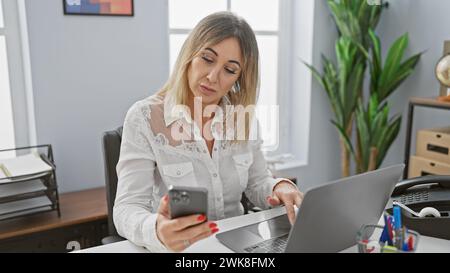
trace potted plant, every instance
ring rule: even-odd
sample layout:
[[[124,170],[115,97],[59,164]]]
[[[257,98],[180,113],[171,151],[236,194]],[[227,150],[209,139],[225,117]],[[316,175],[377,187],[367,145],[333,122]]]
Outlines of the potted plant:
[[[335,47],[336,63],[322,55],[323,72],[307,64],[314,76],[326,92],[328,96],[332,110],[335,116],[332,122],[339,133],[341,153],[341,166],[342,176],[349,176],[351,159],[355,161],[356,173],[360,173],[376,169],[381,165],[391,145],[398,135],[401,123],[401,115],[390,117],[388,98],[413,72],[422,54],[417,54],[403,61],[405,50],[408,45],[408,34],[406,33],[399,37],[390,47],[386,57],[383,61],[380,40],[375,31],[383,11],[389,5],[381,0],[379,5],[371,5],[365,0],[326,0],[330,9],[339,34]],[[366,69],[370,68],[370,90],[364,92]],[[356,138],[352,137],[355,126]],[[364,98],[364,94],[368,94],[368,98]]]

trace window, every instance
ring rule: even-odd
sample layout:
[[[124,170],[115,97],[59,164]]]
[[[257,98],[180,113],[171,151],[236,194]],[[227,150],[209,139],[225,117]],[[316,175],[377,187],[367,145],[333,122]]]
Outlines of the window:
[[[0,150],[10,148],[27,146],[36,144],[32,88],[31,69],[28,42],[28,38],[26,17],[25,0],[0,0]],[[3,156],[14,156],[14,153],[8,154],[3,153]]]
[[[280,137],[278,137],[279,132],[287,132],[282,128],[284,124],[277,124],[280,121],[285,119],[280,112],[280,118],[268,115],[265,107],[272,105],[278,105],[280,101],[280,95],[279,90],[283,90],[287,89],[286,85],[279,75],[281,75],[280,71],[289,65],[285,61],[288,50],[284,50],[283,45],[287,44],[284,33],[289,32],[284,28],[289,25],[282,22],[288,18],[288,10],[285,4],[290,1],[283,0],[169,0],[169,22],[170,44],[170,68],[172,69],[182,45],[189,33],[198,22],[204,17],[214,12],[226,10],[231,11],[246,19],[255,32],[260,52],[260,66],[261,72],[260,93],[258,103],[259,108],[257,114],[262,127],[261,131],[264,142],[264,149],[268,151],[281,151],[283,147],[278,147],[278,143],[282,144],[287,142],[288,133],[280,133]],[[282,25],[283,29],[279,27]]]
[[[3,2],[4,1],[0,0],[0,132],[0,150],[3,149],[11,148],[15,146],[15,139],[12,106],[11,93],[9,71],[9,67],[7,49],[7,41],[8,37],[6,34],[6,28],[4,20],[3,7]]]

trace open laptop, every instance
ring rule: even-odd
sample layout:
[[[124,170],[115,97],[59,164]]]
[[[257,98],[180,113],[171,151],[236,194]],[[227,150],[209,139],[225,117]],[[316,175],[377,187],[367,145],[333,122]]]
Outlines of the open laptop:
[[[302,203],[299,208],[296,220],[292,228],[286,214],[258,223],[217,234],[217,239],[223,244],[235,252],[246,253],[307,252],[337,252],[348,248],[356,244],[356,236],[359,229],[365,224],[377,224],[386,206],[396,184],[402,176],[404,165],[402,164],[342,179],[313,188],[306,192]]]

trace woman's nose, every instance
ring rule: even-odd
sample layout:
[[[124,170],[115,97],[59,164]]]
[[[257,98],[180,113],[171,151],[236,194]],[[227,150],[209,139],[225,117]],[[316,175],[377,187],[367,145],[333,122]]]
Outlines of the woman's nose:
[[[220,68],[215,67],[213,68],[209,71],[209,72],[207,76],[207,79],[212,83],[216,83],[218,81],[218,77],[220,69]]]

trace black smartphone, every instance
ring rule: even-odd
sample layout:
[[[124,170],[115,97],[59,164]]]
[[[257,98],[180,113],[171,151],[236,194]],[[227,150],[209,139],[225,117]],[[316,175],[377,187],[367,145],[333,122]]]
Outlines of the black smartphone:
[[[198,187],[175,186],[171,185],[168,190],[169,202],[169,211],[171,219],[174,219],[179,217],[192,215],[197,214],[202,214],[206,216],[208,215],[208,192],[206,188]]]

